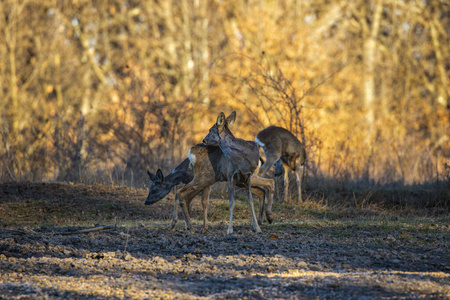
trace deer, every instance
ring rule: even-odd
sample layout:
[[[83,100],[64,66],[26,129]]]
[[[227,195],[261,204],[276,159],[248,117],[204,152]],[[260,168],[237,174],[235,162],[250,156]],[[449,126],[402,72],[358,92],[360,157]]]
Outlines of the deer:
[[[259,154],[259,149],[256,143],[252,141],[248,141],[234,137],[229,127],[234,124],[236,117],[236,113],[234,110],[226,119],[223,112],[220,113],[215,124],[210,129],[208,134],[203,140],[203,144],[207,146],[214,146],[221,151],[226,159],[218,161],[212,161],[211,166],[220,171],[216,176],[216,180],[227,181],[228,192],[229,196],[229,208],[230,214],[227,235],[233,234],[233,213],[235,205],[235,186],[238,184],[244,186],[247,191],[247,198],[251,213],[253,229],[257,233],[261,232],[254,210],[251,189],[252,185],[261,186],[266,183],[266,187],[270,187],[268,205],[266,216],[271,213],[272,198],[273,194],[274,181],[268,181],[264,178],[259,178],[255,173],[258,169],[260,165]],[[187,207],[187,201],[191,195],[202,189],[206,185],[209,180],[203,174],[204,167],[196,160],[204,149],[198,147],[189,151],[189,158],[194,169],[194,180],[178,191],[179,196],[187,227],[193,232]],[[205,149],[210,149],[215,147],[208,148]]]
[[[220,148],[213,146],[207,146],[203,144],[198,144],[189,149],[189,158],[187,158],[168,175],[165,177],[159,168],[156,174],[147,171],[152,183],[149,188],[149,193],[145,203],[147,206],[153,204],[164,198],[171,190],[175,186],[181,183],[187,184],[177,192],[174,203],[173,214],[170,228],[173,230],[178,220],[178,204],[181,204],[180,199],[186,200],[188,213],[190,214],[190,207],[192,199],[202,191],[203,224],[202,233],[206,233],[208,229],[207,220],[207,210],[210,191],[210,187],[217,182],[226,180],[227,166],[227,160]],[[254,181],[254,185],[251,192],[258,197],[260,202],[259,208],[258,224],[262,223],[264,210],[266,213],[266,217],[269,223],[273,222],[271,210],[275,185],[273,180],[260,178]],[[266,188],[268,201],[268,209],[265,209],[265,202]],[[238,186],[243,186],[239,183]]]
[[[172,171],[168,176],[164,176],[160,168],[157,170],[156,175],[147,170],[147,173],[151,182],[148,195],[144,203],[146,205],[151,205],[166,197],[173,187],[182,183],[187,184],[193,179],[194,175],[188,158],[186,158],[176,167]],[[207,224],[207,208],[210,192],[210,187],[207,187],[202,190],[202,201],[201,201],[204,214],[203,230],[206,232]],[[174,202],[172,218],[170,228],[172,230],[174,229],[178,219],[177,201],[175,200]],[[190,212],[191,202],[191,198],[187,205]]]
[[[259,176],[263,176],[271,167],[275,162],[276,166],[276,175],[279,175],[283,169],[284,171],[284,202],[287,203],[289,187],[289,171],[293,171],[296,175],[296,179],[298,194],[297,202],[302,201],[302,195],[301,188],[303,171],[306,161],[306,151],[304,145],[288,130],[284,128],[272,125],[258,132],[255,138],[256,143],[263,149],[266,157],[266,160],[259,171]]]

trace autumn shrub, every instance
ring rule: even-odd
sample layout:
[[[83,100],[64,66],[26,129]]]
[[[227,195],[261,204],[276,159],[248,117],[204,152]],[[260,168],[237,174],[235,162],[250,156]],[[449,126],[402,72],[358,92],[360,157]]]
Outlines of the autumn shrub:
[[[167,174],[186,157],[189,148],[202,140],[220,112],[237,111],[237,121],[232,129],[237,137],[252,140],[259,131],[272,124],[288,128],[305,144],[307,151],[306,192],[332,194],[336,191],[395,186],[419,189],[427,184],[446,187],[450,153],[448,87],[450,53],[448,45],[449,7],[444,1],[415,2],[355,1],[351,2],[247,1],[86,1],[66,2],[5,0],[0,6],[0,181],[68,181],[144,187],[148,185],[147,171],[160,168]]]

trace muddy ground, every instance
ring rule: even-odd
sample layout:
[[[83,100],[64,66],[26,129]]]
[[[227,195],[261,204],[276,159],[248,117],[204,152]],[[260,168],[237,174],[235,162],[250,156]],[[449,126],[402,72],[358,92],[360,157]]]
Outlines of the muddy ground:
[[[324,211],[319,207],[294,207],[274,205],[275,224],[262,224],[262,234],[252,232],[247,205],[242,200],[236,207],[235,234],[227,236],[227,199],[211,200],[210,229],[206,234],[201,234],[201,213],[198,199],[193,209],[197,234],[191,235],[185,231],[183,222],[179,222],[175,232],[168,229],[172,201],[164,200],[154,206],[143,206],[146,190],[78,185],[60,183],[56,184],[0,184],[0,299],[124,299],[203,299],[245,299],[374,299],[450,299],[450,229],[448,215],[432,215],[425,213],[403,216],[401,212],[351,211]],[[86,233],[78,231],[112,224],[112,228]]]

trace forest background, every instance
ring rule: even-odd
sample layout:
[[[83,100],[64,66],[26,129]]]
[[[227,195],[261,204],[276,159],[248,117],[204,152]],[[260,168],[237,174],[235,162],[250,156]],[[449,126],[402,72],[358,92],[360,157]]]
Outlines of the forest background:
[[[143,187],[149,183],[145,171],[160,168],[167,173],[187,156],[188,148],[202,140],[220,112],[237,111],[237,121],[232,130],[237,137],[252,140],[261,129],[273,124],[288,128],[306,145],[308,156],[308,182],[328,181],[369,185],[406,185],[438,182],[449,178],[450,153],[449,86],[450,62],[450,3],[446,0],[306,1],[220,0],[146,0],[61,1],[51,0],[2,0],[0,6],[0,182],[19,181],[70,181],[87,183],[120,184]]]

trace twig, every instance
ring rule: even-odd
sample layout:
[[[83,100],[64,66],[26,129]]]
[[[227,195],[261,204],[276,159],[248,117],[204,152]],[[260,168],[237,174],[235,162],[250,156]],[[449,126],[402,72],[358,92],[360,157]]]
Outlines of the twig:
[[[19,230],[4,228],[0,228],[0,231],[8,231],[13,233],[14,234],[20,234],[22,235],[31,233],[28,231]],[[36,232],[31,232],[34,233]]]
[[[70,235],[88,233],[98,231],[115,228],[116,227],[115,223],[114,225],[108,225],[91,228],[72,232],[58,233],[52,233],[55,235]]]
[[[24,228],[24,230],[20,230],[4,228],[0,228],[0,231],[8,231],[13,233],[14,234],[18,234],[22,235],[31,234],[46,236],[61,235],[70,235],[88,233],[102,230],[111,229],[116,227],[116,224],[112,225],[108,225],[85,229],[72,232],[64,232],[60,233],[56,232],[48,233],[42,233],[34,231],[33,230],[28,228]]]

